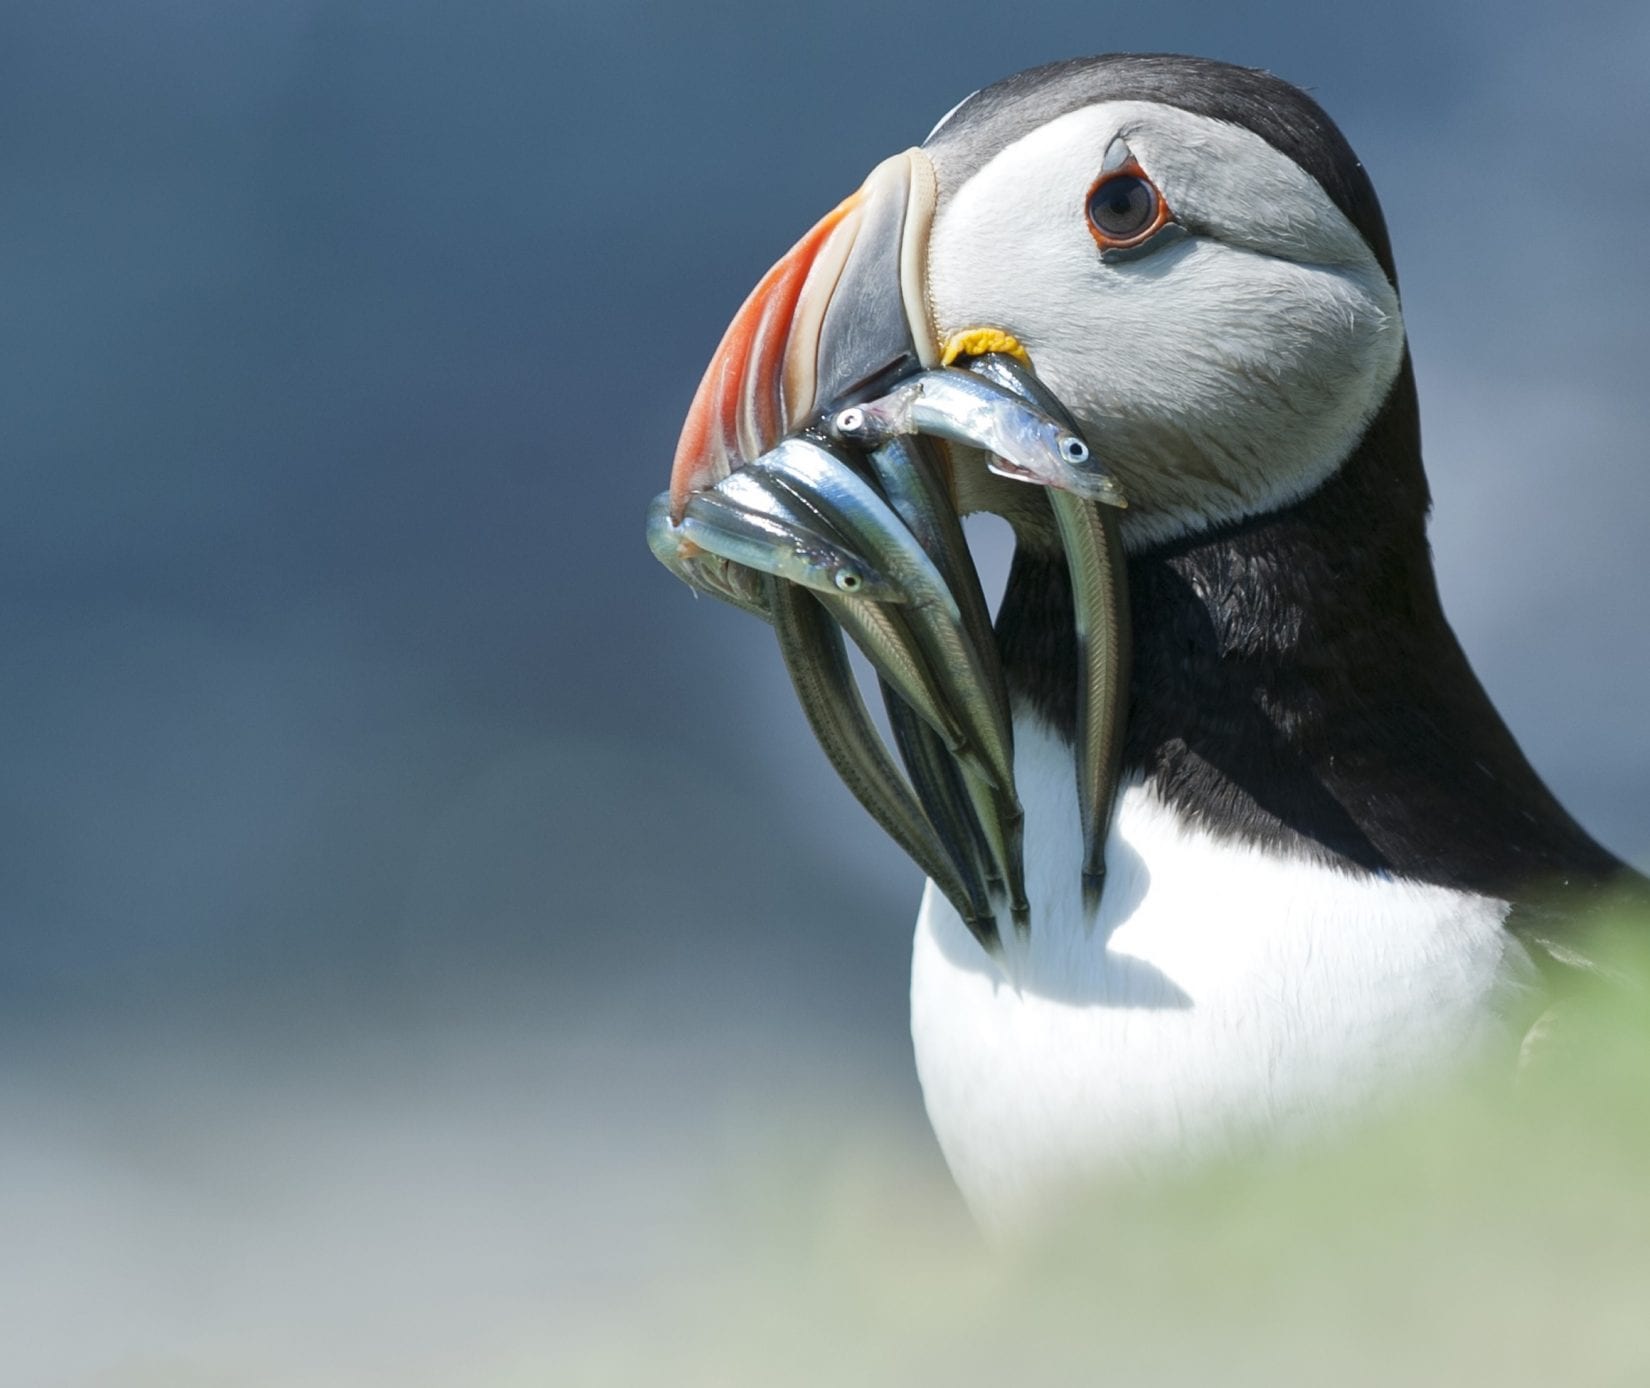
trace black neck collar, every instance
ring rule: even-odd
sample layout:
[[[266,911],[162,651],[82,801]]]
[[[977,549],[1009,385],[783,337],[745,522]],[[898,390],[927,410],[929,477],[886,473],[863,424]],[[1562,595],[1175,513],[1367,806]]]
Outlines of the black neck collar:
[[[1430,499],[1421,463],[1416,388],[1407,358],[1386,402],[1349,461],[1310,496],[1284,510],[1133,556],[1129,565],[1135,649],[1124,777],[1147,779],[1172,807],[1210,831],[1368,873],[1393,875],[1513,899],[1531,885],[1593,885],[1622,867],[1570,818],[1536,775],[1484,693],[1441,610],[1424,528]],[[1070,739],[1075,721],[1076,677],[1070,587],[1062,559],[1021,547],[1011,571],[997,628],[1011,690]]]

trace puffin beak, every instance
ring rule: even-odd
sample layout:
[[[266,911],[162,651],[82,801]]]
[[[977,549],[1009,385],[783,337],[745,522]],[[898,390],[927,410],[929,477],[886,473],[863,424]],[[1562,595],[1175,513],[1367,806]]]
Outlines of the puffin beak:
[[[887,393],[904,377],[938,366],[942,358],[926,300],[927,252],[936,203],[936,175],[927,154],[912,148],[883,162],[764,276],[731,322],[699,385],[677,446],[669,491],[650,514],[648,543],[679,578],[766,617],[774,626],[793,684],[821,747],[861,803],[938,885],[982,944],[995,951],[999,903],[1021,928],[1029,919],[1023,864],[1023,815],[1013,789],[1011,713],[986,606],[936,443],[898,436],[869,449],[863,461],[878,479],[872,487],[830,450],[824,417]],[[683,525],[708,521],[700,494],[737,479],[773,486],[876,566],[886,565],[911,601],[902,604],[819,590],[811,598],[764,563],[761,591],[748,595],[732,586],[727,534]],[[841,650],[845,632],[877,670],[908,778],[895,769]],[[788,545],[802,534],[803,514],[785,520]]]
[[[935,365],[940,357],[925,298],[926,254],[936,197],[935,173],[927,155],[914,147],[879,164],[860,188],[817,223],[759,282],[730,324],[698,387],[676,449],[669,492],[670,519],[679,523],[691,492],[715,485],[735,469],[765,453],[826,408],[853,402],[853,397],[910,371]]]
[[[1121,548],[1111,510],[1123,502],[1062,407],[1030,373],[1026,350],[1005,328],[978,325],[939,341],[927,298],[927,255],[937,201],[935,169],[925,152],[912,148],[877,165],[860,188],[823,218],[764,276],[735,315],[701,379],[678,443],[668,491],[649,508],[648,544],[677,577],[770,622],[814,735],[849,789],[932,880],[989,952],[999,949],[998,912],[1006,908],[1018,932],[1029,928],[1021,807],[1014,786],[1010,703],[987,602],[967,545],[946,439],[987,454],[1047,495],[1071,569],[1082,683],[1078,727],[1082,753],[1078,777],[1085,834],[1084,901],[1097,904],[1115,773],[1122,686]],[[894,767],[843,653],[845,632],[877,671],[905,777]],[[878,596],[862,586],[883,574],[896,591]],[[934,371],[963,356],[975,371]],[[831,442],[863,454],[850,464]]]

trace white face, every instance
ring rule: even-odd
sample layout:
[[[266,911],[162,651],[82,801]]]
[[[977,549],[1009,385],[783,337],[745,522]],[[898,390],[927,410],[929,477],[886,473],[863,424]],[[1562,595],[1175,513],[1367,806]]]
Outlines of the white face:
[[[959,188],[945,189],[929,244],[929,303],[940,340],[973,327],[1002,328],[1021,340],[1037,372],[1079,418],[1097,451],[1119,476],[1132,504],[1126,521],[1131,545],[1153,542],[1287,504],[1310,491],[1346,459],[1386,395],[1403,359],[1404,334],[1397,296],[1362,238],[1314,179],[1256,134],[1155,102],[1113,102],[1089,106],[1049,122],[1004,149]],[[1119,136],[1189,236],[1166,237],[1131,255],[1104,254],[1090,228],[1087,198]]]

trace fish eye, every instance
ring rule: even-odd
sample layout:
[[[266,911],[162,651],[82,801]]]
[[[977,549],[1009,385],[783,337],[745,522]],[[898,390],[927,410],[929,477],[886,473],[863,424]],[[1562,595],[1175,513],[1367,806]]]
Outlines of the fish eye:
[[[1102,175],[1092,187],[1087,198],[1087,213],[1091,233],[1102,249],[1120,249],[1139,245],[1172,219],[1166,202],[1138,165],[1132,162],[1122,168]]]
[[[850,407],[841,411],[836,417],[834,423],[837,432],[850,437],[861,431],[865,424],[864,411],[855,407]]]
[[[835,574],[835,583],[839,590],[850,593],[858,590],[862,584],[862,579],[856,571],[844,569]]]

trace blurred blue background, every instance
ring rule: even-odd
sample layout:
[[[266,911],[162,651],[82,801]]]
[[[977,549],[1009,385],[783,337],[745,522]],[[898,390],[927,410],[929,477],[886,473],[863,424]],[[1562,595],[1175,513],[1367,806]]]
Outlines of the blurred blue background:
[[[796,711],[764,628],[690,595],[649,558],[641,531],[699,372],[743,293],[803,228],[973,88],[1031,63],[1105,49],[1184,50],[1270,68],[1315,91],[1371,168],[1393,233],[1419,376],[1444,600],[1490,692],[1568,807],[1616,852],[1650,861],[1650,496],[1646,215],[1650,210],[1650,9],[1632,2],[1546,6],[1110,4],[568,5],[555,0],[236,0],[8,0],[0,6],[0,460],[7,486],[0,533],[0,1004],[0,1201],[44,1254],[5,1298],[38,1349],[27,1380],[186,1360],[206,1330],[233,1346],[246,1305],[280,1295],[318,1326],[312,1294],[257,1282],[293,1227],[323,1263],[347,1247],[461,1249],[433,1279],[375,1297],[453,1308],[459,1281],[489,1288],[489,1312],[543,1298],[627,1286],[670,1198],[657,1173],[714,1165],[738,1115],[885,1109],[923,1142],[903,1001],[917,876],[832,780]],[[91,1286],[136,1300],[105,1338],[71,1344],[71,1310]],[[370,1313],[337,1330],[337,1345],[374,1343]]]

